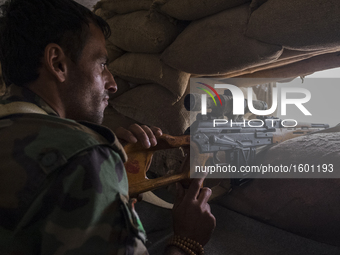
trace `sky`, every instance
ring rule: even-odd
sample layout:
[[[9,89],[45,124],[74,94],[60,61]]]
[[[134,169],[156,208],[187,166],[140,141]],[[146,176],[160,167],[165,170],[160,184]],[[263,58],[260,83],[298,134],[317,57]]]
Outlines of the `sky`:
[[[333,68],[335,69],[323,70],[325,71],[316,72],[311,75],[307,76],[309,77],[318,78],[340,78],[340,68]]]

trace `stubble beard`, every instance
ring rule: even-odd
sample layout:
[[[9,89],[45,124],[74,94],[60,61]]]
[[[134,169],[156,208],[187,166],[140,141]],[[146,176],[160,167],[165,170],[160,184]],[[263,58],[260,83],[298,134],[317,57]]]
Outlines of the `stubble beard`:
[[[77,99],[79,100],[74,99],[73,105],[70,109],[68,114],[66,114],[72,118],[70,119],[73,119],[77,121],[88,121],[97,124],[101,124],[103,121],[104,114],[104,110],[102,106],[103,102],[103,101],[102,97],[95,97],[91,95],[92,100],[89,101],[91,104],[87,103],[88,101],[82,101],[82,98]]]
[[[64,99],[65,111],[65,117],[71,119],[78,121],[88,121],[96,124],[100,124],[103,122],[105,106],[104,108],[103,103],[104,98],[108,95],[108,91],[105,90],[103,93],[89,89],[92,85],[79,82],[78,83],[74,83],[70,86]]]

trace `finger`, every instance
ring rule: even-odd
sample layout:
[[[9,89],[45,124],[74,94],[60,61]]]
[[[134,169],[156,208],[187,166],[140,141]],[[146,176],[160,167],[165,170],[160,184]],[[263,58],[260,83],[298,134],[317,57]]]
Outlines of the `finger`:
[[[206,204],[207,204],[208,201],[212,193],[212,190],[209,188],[205,187],[203,188],[202,188],[198,197],[198,200],[201,205]]]
[[[150,127],[150,128],[156,137],[158,137],[162,135],[163,133],[161,129],[157,127],[153,126]]]
[[[199,178],[201,179],[193,179],[188,190],[187,194],[187,198],[190,200],[196,200],[199,194],[204,178]]]
[[[205,179],[207,177],[208,173],[208,171],[204,172],[196,172],[190,173],[190,177],[194,179]],[[192,155],[189,156],[192,157]]]
[[[209,204],[207,202],[205,205],[206,211],[208,211],[211,215],[211,208]]]
[[[215,230],[216,224],[216,220],[215,216],[211,213],[210,208],[210,207],[207,203],[208,207],[207,205],[207,210],[204,211],[206,212],[204,212],[206,216],[205,221],[206,224],[211,226],[213,232],[214,228]]]
[[[120,127],[116,129],[114,133],[115,133],[118,138],[126,141],[130,143],[136,143],[137,141],[136,137],[128,130],[122,127]]]
[[[214,215],[210,213],[211,215],[211,217],[212,223],[214,227],[213,226],[214,230],[216,226],[216,219]]]
[[[145,148],[149,148],[151,145],[150,141],[148,136],[142,127],[136,124],[133,124],[129,126],[128,130],[134,135],[137,140],[141,142],[141,143]]]
[[[185,193],[184,189],[180,183],[176,183],[176,194],[174,204],[174,208],[175,208],[180,204],[183,199],[185,195]]]
[[[157,145],[157,140],[152,130],[148,126],[144,125],[140,126],[142,127],[144,131],[147,134],[150,144],[151,142],[151,146],[153,146]]]

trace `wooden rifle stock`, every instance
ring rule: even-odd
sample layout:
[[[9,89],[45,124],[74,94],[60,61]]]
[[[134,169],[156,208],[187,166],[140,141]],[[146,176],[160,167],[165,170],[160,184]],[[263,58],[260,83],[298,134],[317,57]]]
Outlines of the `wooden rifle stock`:
[[[189,151],[190,141],[190,135],[176,136],[171,136],[164,133],[161,137],[157,138],[157,145],[148,149],[144,148],[140,143],[131,144],[127,144],[124,148],[128,156],[128,160],[125,164],[126,169],[129,183],[129,192],[130,196],[135,196],[141,193],[162,187],[166,186],[168,185],[190,177],[189,172],[185,170],[188,169],[188,156],[184,161],[182,171],[173,175],[168,176],[164,176],[156,179],[147,179],[146,173],[151,163],[153,153],[158,150],[161,150],[182,147],[187,152]]]
[[[190,143],[190,135],[174,136],[163,134],[161,137],[157,138],[157,145],[148,149],[144,148],[140,143],[131,144],[127,144],[124,148],[128,156],[128,160],[125,164],[129,183],[129,192],[130,196],[135,196],[141,193],[163,187],[179,181],[182,181],[190,178],[190,158],[189,160],[190,147],[196,151],[195,155],[200,155],[199,159],[195,159],[198,165],[204,166],[205,163],[212,154],[199,154],[199,148],[194,142]],[[151,163],[153,153],[158,150],[170,149],[182,147],[187,155],[181,167],[180,171],[172,175],[167,175],[154,179],[147,179],[146,173]],[[300,136],[308,134],[324,129],[325,128],[312,128],[307,124],[305,125],[300,125],[296,128],[278,128],[273,135],[273,144],[275,144]]]

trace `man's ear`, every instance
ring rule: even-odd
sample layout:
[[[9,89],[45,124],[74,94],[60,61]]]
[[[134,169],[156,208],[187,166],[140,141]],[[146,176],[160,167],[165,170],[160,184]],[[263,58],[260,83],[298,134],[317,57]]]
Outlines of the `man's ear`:
[[[44,58],[43,62],[45,66],[50,73],[52,75],[60,82],[64,82],[66,78],[67,70],[67,58],[64,52],[61,47],[57,44],[53,43],[50,43],[45,47]]]

